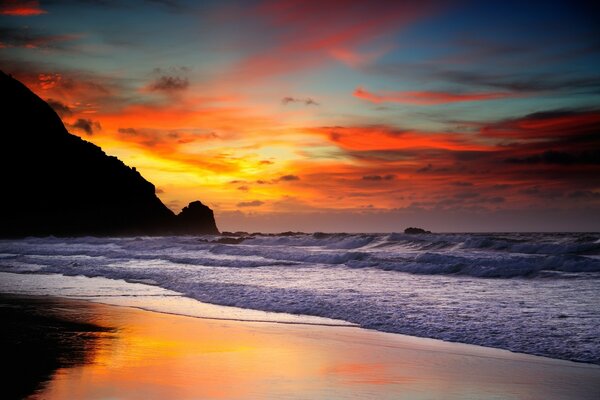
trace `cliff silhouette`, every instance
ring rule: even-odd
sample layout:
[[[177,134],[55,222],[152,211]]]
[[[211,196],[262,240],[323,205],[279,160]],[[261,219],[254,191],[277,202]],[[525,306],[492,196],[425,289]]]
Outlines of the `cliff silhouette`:
[[[2,189],[0,197],[0,237],[42,236],[51,235],[64,236],[97,235],[219,234],[212,210],[198,201],[191,203],[177,216],[156,197],[154,185],[143,178],[135,168],[129,167],[115,157],[106,155],[100,147],[69,133],[54,110],[19,81],[0,71],[0,173]]]

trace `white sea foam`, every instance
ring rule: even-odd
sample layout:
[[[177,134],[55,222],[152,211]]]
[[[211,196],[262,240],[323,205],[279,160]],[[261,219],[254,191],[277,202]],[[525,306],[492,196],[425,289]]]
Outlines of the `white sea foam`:
[[[600,236],[596,234],[447,234],[425,235],[387,234],[305,234],[284,236],[270,235],[245,236],[239,244],[216,243],[219,237],[65,238],[34,238],[0,241],[0,271],[30,274],[56,274],[106,278],[153,284],[208,303],[345,320],[371,329],[484,345],[561,358],[600,363]]]

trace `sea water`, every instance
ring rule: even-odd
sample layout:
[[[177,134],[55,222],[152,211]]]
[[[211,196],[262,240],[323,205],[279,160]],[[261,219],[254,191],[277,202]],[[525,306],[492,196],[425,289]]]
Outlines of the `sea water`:
[[[0,272],[33,274],[50,284],[51,276],[102,277],[118,284],[110,285],[109,296],[129,296],[139,291],[146,302],[169,302],[169,296],[183,296],[206,303],[264,311],[319,317],[308,323],[346,322],[370,329],[486,346],[551,357],[600,364],[600,234],[329,234],[246,235],[225,244],[220,236],[109,238],[33,238],[0,241]],[[106,296],[100,286],[87,287],[86,295]],[[267,319],[263,313],[256,316],[256,320]],[[68,294],[70,289],[61,287],[62,294]]]

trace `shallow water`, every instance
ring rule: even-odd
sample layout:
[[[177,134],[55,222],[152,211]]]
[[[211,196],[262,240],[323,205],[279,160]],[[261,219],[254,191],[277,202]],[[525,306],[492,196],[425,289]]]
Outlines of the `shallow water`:
[[[446,234],[424,235],[385,234],[315,234],[289,236],[261,235],[247,237],[238,244],[215,243],[220,237],[98,238],[39,238],[0,241],[0,271],[27,274],[51,274],[95,276],[153,285],[208,303],[329,318],[351,322],[370,329],[481,345],[546,356],[600,364],[600,234]],[[114,294],[127,293],[129,286],[124,284],[123,289],[114,289]]]

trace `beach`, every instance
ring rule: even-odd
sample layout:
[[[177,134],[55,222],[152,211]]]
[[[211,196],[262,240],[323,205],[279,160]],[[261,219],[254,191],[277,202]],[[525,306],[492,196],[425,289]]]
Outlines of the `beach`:
[[[222,243],[219,236],[32,238],[0,241],[0,292],[7,287],[14,293],[39,294],[97,299],[104,303],[127,305],[176,314],[233,319],[270,320],[325,324],[349,324],[379,331],[496,348],[559,359],[600,364],[600,257],[600,237],[589,234],[447,234],[415,235],[393,234],[346,234],[242,235],[233,243]]]
[[[49,296],[4,295],[2,299],[3,310],[9,305],[38,316],[37,323],[23,329],[39,326],[41,317],[69,322],[54,328],[80,337],[82,344],[49,349],[63,352],[54,356],[68,361],[57,366],[40,385],[30,385],[34,399],[246,399],[250,398],[341,399],[595,399],[600,391],[600,366],[513,353],[508,351],[372,331],[350,326],[325,326],[309,324],[219,320],[168,314],[73,299]],[[13,312],[4,322],[5,326],[24,321]],[[30,354],[32,366],[43,354]],[[2,343],[9,348],[13,346],[5,337]]]

